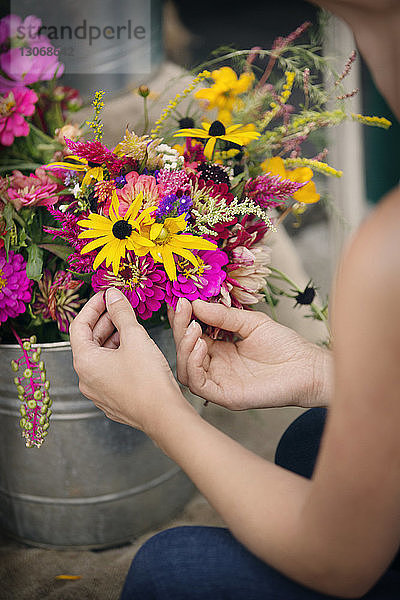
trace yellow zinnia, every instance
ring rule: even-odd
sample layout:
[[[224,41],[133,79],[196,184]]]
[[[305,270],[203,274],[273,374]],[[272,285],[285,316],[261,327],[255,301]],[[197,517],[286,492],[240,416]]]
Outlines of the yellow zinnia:
[[[254,77],[253,72],[242,73],[239,78],[231,67],[226,66],[212,72],[211,75],[215,83],[209,88],[203,88],[194,94],[198,99],[207,101],[207,109],[218,108],[218,119],[227,123],[231,123],[231,114],[235,106],[240,105],[241,101],[237,97],[249,89],[253,83]]]
[[[213,243],[198,236],[178,234],[185,229],[187,224],[185,218],[185,213],[177,217],[169,217],[165,219],[164,223],[155,223],[151,225],[149,236],[154,244],[149,250],[155,262],[162,262],[170,280],[175,280],[177,276],[175,260],[173,255],[175,254],[189,261],[196,267],[199,265],[195,255],[188,249],[207,250],[214,250],[218,247]]]
[[[256,139],[260,137],[260,133],[254,130],[253,125],[245,125],[237,124],[225,128],[224,124],[220,121],[216,120],[210,124],[205,122],[202,123],[203,129],[195,128],[186,128],[178,130],[173,137],[188,137],[204,139],[208,139],[204,149],[204,154],[206,158],[211,159],[212,157],[216,142],[219,139],[237,144],[241,146],[248,144],[252,140]]]
[[[104,177],[103,168],[99,166],[91,166],[87,160],[79,157],[75,155],[70,155],[65,158],[67,159],[71,159],[77,162],[57,162],[48,164],[46,167],[54,167],[61,168],[73,171],[81,172],[85,172],[85,175],[82,181],[82,186],[89,185],[92,179],[94,179],[97,181],[102,181]]]
[[[316,190],[315,183],[311,180],[313,176],[313,171],[308,167],[300,167],[293,169],[286,169],[282,158],[278,157],[274,157],[266,160],[260,165],[265,173],[269,172],[273,175],[278,175],[284,179],[288,179],[294,182],[302,183],[307,182],[303,187],[293,194],[293,199],[297,202],[307,204],[315,203],[319,201],[320,197]]]
[[[111,263],[114,275],[118,274],[120,262],[125,255],[127,250],[133,250],[138,257],[147,254],[154,243],[146,237],[141,234],[141,228],[152,224],[154,220],[149,214],[158,208],[151,206],[138,214],[143,201],[143,193],[139,194],[132,203],[123,217],[119,215],[119,199],[114,189],[108,217],[91,212],[87,219],[78,221],[78,225],[86,229],[77,236],[82,239],[94,238],[81,249],[81,255],[101,247],[93,263],[93,268],[97,269],[105,259],[107,268]]]

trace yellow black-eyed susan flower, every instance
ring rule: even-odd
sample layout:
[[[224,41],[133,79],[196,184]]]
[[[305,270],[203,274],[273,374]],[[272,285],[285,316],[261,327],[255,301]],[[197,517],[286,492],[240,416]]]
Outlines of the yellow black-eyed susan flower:
[[[139,194],[135,199],[124,216],[120,216],[119,209],[119,200],[115,190],[114,191],[108,217],[92,213],[86,219],[78,221],[78,225],[86,229],[77,236],[82,239],[91,238],[93,239],[80,250],[82,254],[101,248],[94,261],[93,268],[97,269],[104,260],[107,267],[111,265],[114,275],[118,273],[120,262],[128,250],[133,250],[137,256],[144,256],[155,245],[149,238],[142,235],[141,228],[145,226],[150,226],[154,220],[149,214],[158,208],[154,206],[149,207],[138,214],[143,202],[143,193]]]
[[[198,128],[186,128],[178,130],[173,137],[190,137],[208,140],[204,149],[204,154],[206,158],[210,159],[212,158],[215,145],[218,139],[236,144],[242,146],[247,144],[251,141],[260,137],[260,133],[254,130],[253,126],[237,124],[227,127],[220,121],[216,120],[210,124],[205,122],[202,123],[202,129]]]

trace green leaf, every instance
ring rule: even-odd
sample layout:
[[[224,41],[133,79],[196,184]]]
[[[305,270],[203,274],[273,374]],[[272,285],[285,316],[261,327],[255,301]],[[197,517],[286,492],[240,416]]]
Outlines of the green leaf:
[[[50,252],[63,260],[67,260],[67,259],[74,250],[70,247],[65,245],[53,243],[42,243],[37,245],[41,248]]]
[[[28,255],[28,259],[26,269],[26,273],[28,278],[36,281],[40,280],[42,275],[43,259],[43,250],[35,244],[31,244],[27,249]]]
[[[9,230],[13,228],[14,227],[13,214],[14,211],[13,206],[9,201],[5,206],[3,212],[3,218],[5,219],[6,225],[6,229]]]
[[[71,273],[76,279],[79,279],[85,282],[86,283],[90,283],[94,272],[86,273],[80,273],[69,269],[66,270]]]
[[[238,174],[240,175],[235,176],[232,180],[232,186],[231,190],[233,194],[239,198],[242,196],[245,184],[245,174],[243,173]]]
[[[231,184],[233,188],[238,184],[245,179],[245,174],[243,173],[239,173],[238,175],[234,176],[231,180]]]
[[[22,171],[33,171],[37,168],[41,166],[41,164],[40,163],[36,163],[23,161],[15,161],[14,165],[10,163],[4,166],[0,166],[0,173],[5,173],[14,169],[18,169]]]

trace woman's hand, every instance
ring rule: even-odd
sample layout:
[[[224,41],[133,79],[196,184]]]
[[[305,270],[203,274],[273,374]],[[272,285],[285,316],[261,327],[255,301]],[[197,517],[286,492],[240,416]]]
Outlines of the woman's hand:
[[[149,433],[154,426],[154,420],[161,415],[164,403],[178,402],[187,403],[182,395],[165,358],[156,345],[137,321],[131,305],[122,293],[113,288],[107,291],[106,296],[107,311],[103,297],[103,292],[99,292],[88,301],[71,325],[70,334],[75,369],[79,376],[79,386],[82,393],[91,400],[110,418],[116,421],[130,425]]]
[[[197,300],[191,303],[184,299],[180,299],[175,314],[170,308],[169,315],[177,350],[177,374],[181,383],[188,386],[192,392],[208,400],[234,410],[265,407],[293,405],[307,407],[315,405],[325,405],[329,403],[331,380],[331,358],[329,352],[305,340],[293,331],[275,322],[263,313],[236,309]],[[206,324],[230,331],[240,336],[241,340],[236,342],[215,341],[203,335],[200,325],[194,320],[190,323],[192,312],[194,317]]]

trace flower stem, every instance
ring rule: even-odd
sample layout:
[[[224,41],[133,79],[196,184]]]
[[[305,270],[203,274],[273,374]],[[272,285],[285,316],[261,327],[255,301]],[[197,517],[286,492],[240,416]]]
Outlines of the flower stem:
[[[144,120],[144,126],[143,135],[145,135],[147,133],[149,125],[149,116],[148,111],[147,96],[143,98]]]
[[[292,205],[288,207],[287,207],[283,213],[280,216],[276,224],[276,226],[279,226],[283,221],[292,211],[293,206]]]
[[[277,315],[275,309],[275,308],[271,295],[267,289],[267,287],[266,287],[262,290],[266,301],[270,308],[272,320],[277,321]]]

